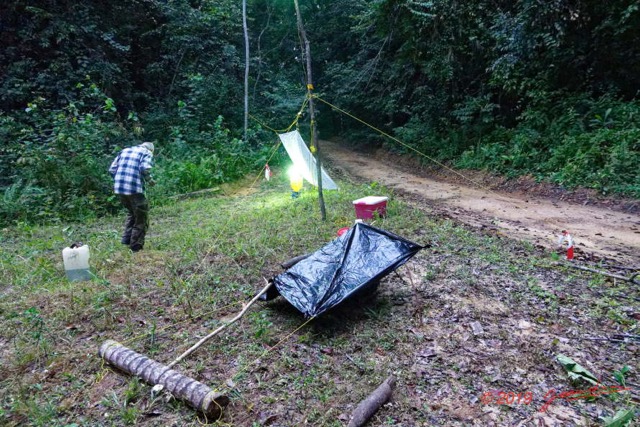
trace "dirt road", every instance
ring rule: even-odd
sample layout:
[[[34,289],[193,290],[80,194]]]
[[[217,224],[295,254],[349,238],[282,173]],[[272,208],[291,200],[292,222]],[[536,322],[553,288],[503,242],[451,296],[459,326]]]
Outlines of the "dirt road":
[[[441,216],[449,217],[463,223],[528,241],[551,250],[555,248],[563,230],[569,230],[575,242],[576,250],[581,256],[591,260],[605,258],[627,266],[640,266],[640,216],[600,207],[575,204],[559,200],[540,198],[520,192],[501,193],[468,181],[461,185],[434,179],[412,168],[404,167],[395,162],[374,155],[351,151],[326,140],[323,144],[323,152],[329,166],[340,173],[367,181],[375,181],[391,189],[405,200]]]

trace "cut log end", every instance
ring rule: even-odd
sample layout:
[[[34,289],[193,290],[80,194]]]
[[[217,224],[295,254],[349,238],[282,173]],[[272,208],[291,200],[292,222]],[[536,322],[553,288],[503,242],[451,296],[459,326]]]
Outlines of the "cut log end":
[[[391,374],[384,382],[356,407],[349,422],[348,427],[362,427],[378,409],[391,398],[392,392],[396,382],[396,378]]]
[[[231,402],[228,397],[217,392],[211,391],[204,399],[199,409],[208,419],[213,420],[217,420],[221,418],[225,407]]]

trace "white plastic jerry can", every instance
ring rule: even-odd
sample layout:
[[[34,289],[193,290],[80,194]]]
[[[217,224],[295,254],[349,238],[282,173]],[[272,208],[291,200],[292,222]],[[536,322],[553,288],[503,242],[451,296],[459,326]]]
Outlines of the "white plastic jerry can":
[[[90,255],[89,248],[87,245],[78,244],[81,246],[72,243],[71,247],[64,248],[62,252],[65,271],[69,281],[82,281],[91,279],[91,274],[89,268],[89,259]]]

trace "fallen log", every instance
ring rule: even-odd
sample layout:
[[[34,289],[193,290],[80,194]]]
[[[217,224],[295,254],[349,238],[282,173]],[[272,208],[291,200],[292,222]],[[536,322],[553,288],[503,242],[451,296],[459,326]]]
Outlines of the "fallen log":
[[[140,378],[145,382],[153,386],[160,385],[176,397],[203,413],[207,418],[215,421],[221,417],[225,406],[229,404],[229,398],[213,390],[201,382],[185,376],[172,369],[172,367],[191,354],[209,340],[228,326],[240,319],[257,300],[272,285],[268,282],[265,287],[248,302],[236,316],[203,338],[168,365],[164,365],[130,349],[113,340],[108,340],[99,348],[99,355],[113,366],[126,373]]]
[[[174,199],[181,200],[198,197],[203,195],[207,195],[219,192],[220,188],[218,187],[214,187],[216,188],[210,188],[196,191],[187,193],[179,194],[174,196],[170,196],[169,199]]]
[[[177,398],[184,401],[194,408],[200,411],[211,420],[218,420],[222,415],[223,409],[229,402],[229,398],[217,392],[200,382],[185,376],[174,370],[127,348],[114,340],[108,340],[100,347],[99,355],[111,364],[126,373],[140,377],[143,381],[151,385],[161,385]]]
[[[640,273],[633,274],[629,277],[619,275],[587,267],[576,265],[556,262],[551,265],[563,266],[599,274],[609,277],[621,280],[640,285]]]
[[[394,376],[390,375],[385,381],[364,400],[358,404],[351,417],[348,427],[362,427],[380,407],[390,399],[396,380]]]

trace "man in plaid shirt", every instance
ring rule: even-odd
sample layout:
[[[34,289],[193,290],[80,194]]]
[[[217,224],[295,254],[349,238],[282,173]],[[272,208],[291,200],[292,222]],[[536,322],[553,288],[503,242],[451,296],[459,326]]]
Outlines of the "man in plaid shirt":
[[[145,236],[148,226],[148,216],[149,206],[144,194],[144,186],[146,181],[151,185],[155,184],[149,175],[153,164],[153,157],[154,145],[150,142],[145,142],[139,145],[127,148],[121,151],[109,168],[109,172],[114,179],[114,191],[119,197],[123,205],[128,211],[125,227],[121,242],[129,246],[132,251],[136,252],[143,249]]]

